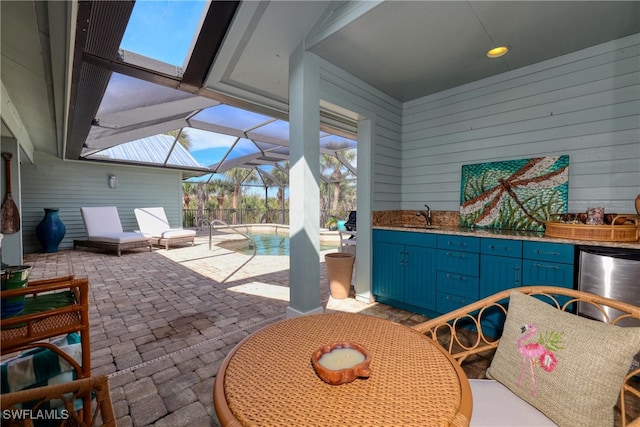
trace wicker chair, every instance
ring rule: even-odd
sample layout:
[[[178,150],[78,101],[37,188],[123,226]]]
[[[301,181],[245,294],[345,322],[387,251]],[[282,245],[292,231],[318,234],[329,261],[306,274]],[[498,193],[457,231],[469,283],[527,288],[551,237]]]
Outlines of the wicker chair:
[[[494,337],[497,317],[504,321],[507,312],[511,290],[505,290],[459,309],[414,326],[414,328],[440,344],[465,368],[466,362],[475,363],[484,357],[489,362],[501,339]],[[530,286],[512,289],[525,294],[534,295],[539,299],[549,303],[561,310],[572,312],[577,304],[590,304],[602,313],[607,323],[628,326],[640,319],[640,308],[632,305],[589,293],[569,289],[546,286]],[[638,411],[640,407],[640,392],[637,379],[640,369],[635,369],[628,373],[621,388],[618,402],[619,414],[616,414],[616,425],[627,426],[640,426]],[[482,409],[474,396],[474,411]],[[491,381],[474,380],[480,383],[487,383]],[[486,398],[482,401],[492,400]]]
[[[3,416],[3,425],[33,426],[33,421],[30,417],[45,418],[59,420],[61,425],[86,426],[94,426],[101,425],[111,427],[116,427],[115,416],[111,399],[108,380],[106,376],[102,375],[59,384],[36,388],[0,395],[0,405]],[[93,397],[94,403],[89,413],[83,413],[84,409],[74,409],[74,402]],[[55,399],[62,408],[57,409],[50,409],[49,403]],[[28,403],[30,409],[25,412],[23,404]],[[7,415],[10,419],[5,418]]]

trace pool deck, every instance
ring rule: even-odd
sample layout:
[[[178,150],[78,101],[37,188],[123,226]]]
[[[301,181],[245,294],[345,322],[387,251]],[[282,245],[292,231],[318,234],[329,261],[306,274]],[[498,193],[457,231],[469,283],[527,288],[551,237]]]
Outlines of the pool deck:
[[[151,252],[142,249],[124,252],[122,256],[90,249],[60,251],[48,254],[25,254],[25,263],[33,266],[31,279],[40,279],[74,274],[78,277],[88,277],[90,282],[92,374],[108,374],[118,426],[219,426],[212,402],[212,387],[218,368],[228,351],[250,333],[266,325],[284,318],[289,296],[289,256],[248,256],[215,246],[209,251],[207,230],[198,232],[194,247],[188,245],[168,249],[156,248]],[[382,317],[411,326],[427,319],[422,316],[377,303],[366,304],[351,298],[337,300],[330,297],[322,253],[320,253],[320,305],[327,311],[359,312]],[[220,241],[231,236],[216,236]]]

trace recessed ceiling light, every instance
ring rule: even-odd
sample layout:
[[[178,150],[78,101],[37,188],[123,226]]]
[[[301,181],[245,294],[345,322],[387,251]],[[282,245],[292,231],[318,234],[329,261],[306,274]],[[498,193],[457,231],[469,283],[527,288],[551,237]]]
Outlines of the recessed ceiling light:
[[[492,58],[498,58],[504,55],[509,51],[508,47],[504,46],[500,46],[492,49],[487,52],[487,57]]]

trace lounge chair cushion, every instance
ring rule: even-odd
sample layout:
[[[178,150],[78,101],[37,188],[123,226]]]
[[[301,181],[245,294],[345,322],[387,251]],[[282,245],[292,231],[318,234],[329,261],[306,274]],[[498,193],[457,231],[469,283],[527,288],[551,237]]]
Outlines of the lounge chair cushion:
[[[101,234],[97,235],[89,236],[88,240],[91,241],[119,244],[148,240],[143,234],[134,232],[122,232],[118,233]]]
[[[520,398],[499,382],[488,379],[469,379],[473,397],[473,410],[470,422],[470,427],[536,427],[557,426],[541,412]]]
[[[110,206],[106,207],[85,207],[81,208],[81,212],[83,221],[87,234],[90,238],[99,235],[109,235],[117,233],[122,233],[123,231],[118,212],[116,206]]]
[[[71,365],[52,350],[45,348],[38,348],[34,350],[30,350],[23,353],[2,363],[0,369],[2,393],[5,393],[71,381],[76,378],[76,374]],[[82,350],[79,333],[73,333],[50,342],[68,354],[78,363],[82,364]]]
[[[559,310],[536,298],[514,291],[510,294],[510,302],[503,333],[491,365],[487,371],[487,376],[501,382],[515,394],[535,407],[560,426],[590,426],[597,427],[613,425],[615,405],[625,376],[629,371],[634,355],[640,351],[640,327],[621,327],[585,318]]]
[[[163,232],[162,232],[160,237],[164,239],[168,239],[186,237],[191,237],[196,235],[196,231],[194,230],[177,229],[173,229]]]
[[[136,208],[134,211],[140,230],[144,235],[158,238],[167,239],[185,237],[191,237],[196,235],[195,230],[187,230],[180,228],[171,228],[167,218],[163,207],[152,207],[148,208]]]

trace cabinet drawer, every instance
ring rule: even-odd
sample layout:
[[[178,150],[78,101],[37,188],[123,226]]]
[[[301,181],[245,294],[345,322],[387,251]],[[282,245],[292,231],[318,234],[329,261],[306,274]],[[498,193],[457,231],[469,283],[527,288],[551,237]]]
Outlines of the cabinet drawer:
[[[475,237],[460,236],[448,235],[437,235],[437,244],[439,249],[448,249],[457,251],[472,252],[479,252],[480,246],[480,239]]]
[[[568,288],[573,288],[574,269],[572,264],[567,264],[530,260],[523,260],[523,275],[522,280],[524,286],[539,285],[543,285],[556,286]]]
[[[471,276],[479,276],[479,253],[471,253],[449,250],[438,250],[437,269],[441,271],[464,274]]]
[[[467,298],[446,293],[438,292],[437,295],[437,313],[447,313],[451,311],[455,310],[469,304],[475,301],[474,299]]]
[[[416,246],[431,247],[436,248],[436,234],[412,232],[383,230],[373,230],[373,237],[374,243],[379,242],[401,244]]]
[[[499,239],[489,238],[483,238],[481,241],[481,253],[484,254],[516,258],[522,258],[522,241],[518,240]]]
[[[437,271],[437,281],[438,291],[459,296],[466,297],[476,300],[479,294],[479,278],[462,274],[441,271]]]
[[[574,263],[574,246],[569,244],[548,243],[540,242],[533,242],[525,241],[523,248],[523,258],[528,259],[561,263],[572,264]]]

